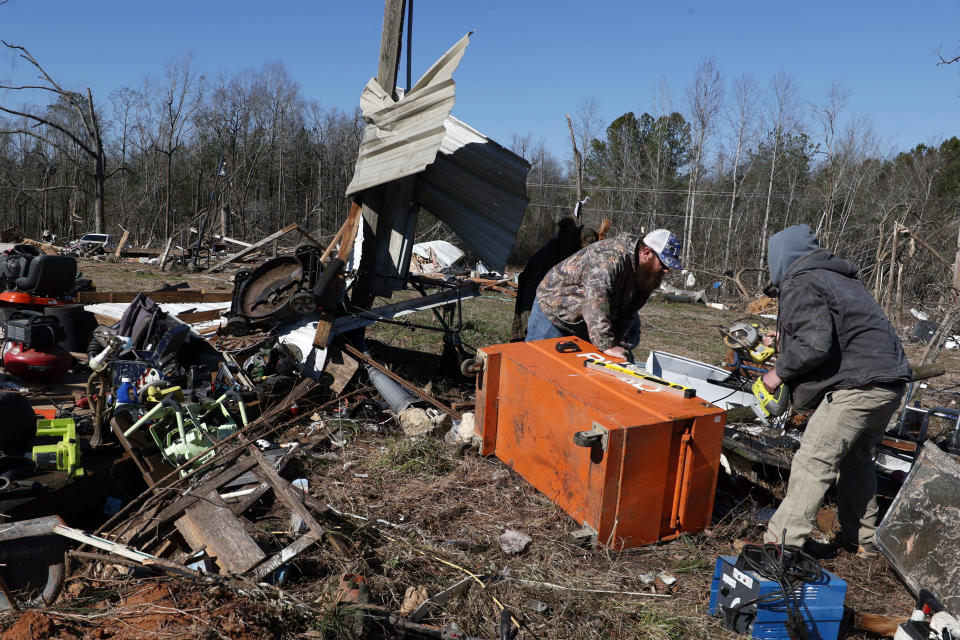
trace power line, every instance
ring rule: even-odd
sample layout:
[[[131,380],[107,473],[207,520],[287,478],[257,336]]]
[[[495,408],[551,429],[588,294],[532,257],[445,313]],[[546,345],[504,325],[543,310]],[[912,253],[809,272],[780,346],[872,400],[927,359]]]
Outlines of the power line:
[[[590,207],[588,211],[597,213],[624,214],[663,218],[687,218],[687,214],[680,214],[662,213],[656,214],[625,210],[601,209]],[[527,207],[534,207],[550,209],[558,209],[569,210],[570,206],[558,205],[553,205],[529,203]],[[693,216],[693,220],[703,220],[728,221],[729,217],[697,216]]]
[[[690,192],[686,189],[661,189],[645,187],[612,187],[584,186],[583,191],[606,192],[628,192],[651,193],[685,195]],[[575,189],[575,185],[543,183],[528,184],[526,188],[530,189],[539,187],[544,188],[555,188],[569,190]],[[733,191],[708,190],[695,190],[697,195],[706,195],[729,196],[735,195]],[[767,198],[766,194],[760,193],[737,191],[735,196],[747,198]],[[772,195],[784,198],[787,194],[773,191]]]

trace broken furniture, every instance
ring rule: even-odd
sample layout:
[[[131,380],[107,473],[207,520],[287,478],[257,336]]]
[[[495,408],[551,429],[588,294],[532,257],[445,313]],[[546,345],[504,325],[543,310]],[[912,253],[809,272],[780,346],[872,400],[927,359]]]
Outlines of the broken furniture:
[[[630,383],[585,367],[585,360],[606,361],[595,346],[574,337],[482,347],[477,355],[483,371],[477,377],[476,428],[481,454],[497,456],[596,535],[597,542],[617,548],[631,547],[674,538],[682,533],[700,531],[710,524],[718,473],[726,412],[696,396],[687,398],[651,381]]]
[[[138,420],[123,432],[123,437],[128,439],[145,425],[156,446],[170,465],[184,467],[180,475],[186,475],[192,466],[199,465],[214,457],[216,453],[211,448],[213,443],[222,440],[247,424],[247,420],[243,401],[235,391],[227,392],[212,402],[202,403],[181,402],[182,396],[176,386],[160,390],[160,400]],[[240,416],[239,427],[226,405],[227,398],[235,400]]]

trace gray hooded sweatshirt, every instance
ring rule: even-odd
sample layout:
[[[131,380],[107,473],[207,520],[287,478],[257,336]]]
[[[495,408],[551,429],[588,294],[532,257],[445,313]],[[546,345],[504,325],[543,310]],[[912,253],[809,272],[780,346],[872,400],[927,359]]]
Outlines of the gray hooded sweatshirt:
[[[912,378],[912,372],[896,332],[870,293],[858,278],[856,265],[820,248],[814,235],[807,225],[797,225],[773,235],[769,241],[769,264],[771,281],[780,287],[778,327],[779,341],[776,371],[791,390],[793,402],[799,408],[815,407],[826,392],[837,389],[852,389],[874,384],[899,384]]]

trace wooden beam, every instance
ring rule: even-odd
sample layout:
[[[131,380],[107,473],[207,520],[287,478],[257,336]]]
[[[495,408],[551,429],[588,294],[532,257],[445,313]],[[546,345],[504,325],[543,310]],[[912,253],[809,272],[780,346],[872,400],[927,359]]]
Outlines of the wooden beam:
[[[396,99],[396,81],[402,43],[402,35],[404,18],[405,0],[386,0],[381,39],[377,77],[377,81],[380,85],[392,98]]]
[[[361,220],[362,207],[355,201],[352,205],[347,219],[341,229],[342,233],[337,257],[345,263],[349,261]],[[331,329],[335,318],[334,310],[331,305],[327,304],[323,308],[320,314],[312,346],[319,348],[326,348],[329,343]],[[339,294],[344,284],[345,274],[341,270],[329,285],[328,291],[323,294],[327,300],[333,300],[339,298]],[[323,253],[328,254],[330,248]]]
[[[205,270],[205,273],[213,272],[232,262],[252,253],[255,251],[294,230],[299,228],[298,223],[294,223],[268,236],[256,243],[224,259]]]
[[[248,450],[259,466],[264,479],[272,485],[276,496],[301,518],[317,540],[322,539],[325,531],[304,503],[304,492],[294,488],[289,482],[283,479],[255,445],[250,443],[241,436],[241,440],[248,443]]]
[[[220,318],[223,310],[215,309],[214,310],[210,310],[194,312],[184,312],[176,315],[176,317],[180,320],[188,324],[204,322]]]
[[[216,491],[210,490],[197,502],[186,510],[185,514],[174,523],[192,549],[196,551],[205,549],[209,555],[214,556],[217,563],[223,571],[238,574],[244,573],[262,562],[267,556],[244,529],[239,519],[220,498]]]
[[[255,580],[260,580],[281,566],[294,558],[308,548],[314,543],[318,541],[312,532],[308,532],[255,568],[252,574]]]
[[[124,230],[121,236],[118,244],[116,250],[115,248],[114,257],[115,259],[119,259],[122,252],[123,252],[124,248],[129,236],[129,230]]]
[[[162,269],[169,255],[170,249],[172,245],[173,240],[173,236],[168,238],[163,251],[159,258],[158,267]]]

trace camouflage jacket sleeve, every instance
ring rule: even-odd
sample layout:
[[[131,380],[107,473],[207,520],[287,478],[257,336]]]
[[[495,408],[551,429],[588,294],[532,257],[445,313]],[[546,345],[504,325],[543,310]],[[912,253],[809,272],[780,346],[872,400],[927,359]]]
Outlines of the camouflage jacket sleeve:
[[[623,270],[623,266],[620,262],[608,263],[601,262],[591,267],[583,280],[584,298],[582,315],[588,331],[590,342],[603,351],[617,345],[618,340],[614,332],[613,320],[611,316],[613,312],[613,305],[611,301],[615,291],[614,283],[619,273]]]

